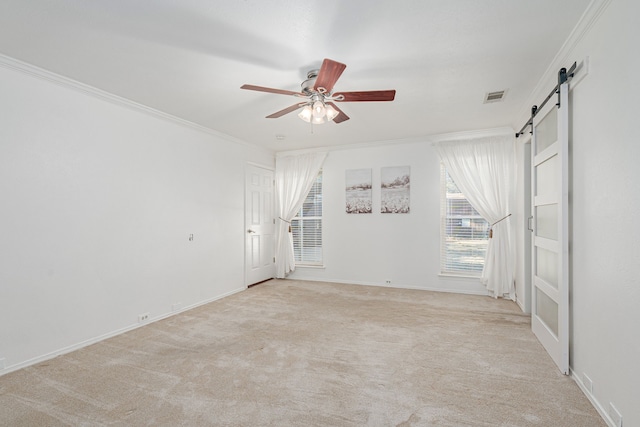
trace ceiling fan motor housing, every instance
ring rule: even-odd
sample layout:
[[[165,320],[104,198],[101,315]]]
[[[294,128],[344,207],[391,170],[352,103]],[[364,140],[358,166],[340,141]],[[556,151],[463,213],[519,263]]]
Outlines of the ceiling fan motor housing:
[[[319,70],[315,69],[316,70],[312,70],[307,73],[307,80],[303,81],[301,84],[301,88],[303,93],[311,95],[312,94],[316,93],[316,92],[314,88],[317,76],[318,76]]]

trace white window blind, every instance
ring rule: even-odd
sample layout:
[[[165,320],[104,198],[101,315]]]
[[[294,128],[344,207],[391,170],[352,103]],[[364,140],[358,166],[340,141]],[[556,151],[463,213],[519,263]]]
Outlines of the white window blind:
[[[291,223],[294,248],[294,253],[296,264],[303,265],[322,265],[322,171],[320,171],[301,209],[293,219]]]
[[[456,274],[474,276],[480,276],[483,269],[485,256],[488,244],[489,224],[470,204],[466,198],[460,191],[448,173],[445,167],[441,164],[441,272],[445,274]]]

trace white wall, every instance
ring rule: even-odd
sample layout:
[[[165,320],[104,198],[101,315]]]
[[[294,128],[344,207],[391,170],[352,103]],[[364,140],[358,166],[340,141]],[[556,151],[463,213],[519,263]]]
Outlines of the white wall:
[[[0,373],[4,373],[138,325],[138,314],[149,313],[151,320],[244,289],[244,166],[248,160],[273,167],[273,155],[145,112],[126,103],[112,102],[45,79],[57,77],[36,71],[41,78],[11,68],[11,59],[4,58],[0,68],[0,329]],[[193,232],[194,242],[187,241]]]
[[[637,134],[640,92],[637,73],[640,68],[637,41],[640,37],[640,3],[635,0],[594,1],[593,19],[581,33],[574,34],[558,57],[541,88],[533,97],[540,102],[554,85],[558,69],[589,56],[589,71],[585,77],[575,75],[578,80],[570,94],[572,104],[571,117],[570,149],[572,157],[570,206],[572,219],[570,232],[571,324],[570,364],[573,375],[604,416],[608,417],[610,402],[622,413],[624,426],[640,426],[640,407],[637,402],[640,391],[640,281],[638,267],[640,256],[640,232],[637,224],[640,213],[640,145]],[[585,387],[584,374],[593,381],[593,393]]]
[[[323,167],[323,242],[325,267],[321,269],[298,267],[289,278],[387,286],[386,280],[391,280],[391,286],[482,294],[487,294],[486,289],[475,279],[448,277],[439,276],[440,270],[440,164],[437,154],[431,145],[433,137],[415,142],[393,142],[329,152]],[[411,187],[410,191],[411,209],[410,214],[380,214],[380,168],[387,166],[411,166]],[[345,214],[345,170],[371,168],[373,175],[373,214]],[[446,139],[456,137],[450,134]]]

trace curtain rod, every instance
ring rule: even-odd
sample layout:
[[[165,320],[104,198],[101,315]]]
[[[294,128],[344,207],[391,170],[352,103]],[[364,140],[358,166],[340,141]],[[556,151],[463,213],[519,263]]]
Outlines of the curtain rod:
[[[556,85],[539,107],[535,105],[531,107],[531,116],[527,122],[523,126],[520,131],[515,134],[516,139],[523,134],[526,127],[533,124],[533,120],[537,113],[539,111],[543,108],[553,95],[557,93],[558,95],[558,101],[556,105],[560,107],[559,87],[564,83],[574,76],[574,73],[577,66],[575,61],[568,71],[566,68],[561,68],[558,73],[558,82]]]

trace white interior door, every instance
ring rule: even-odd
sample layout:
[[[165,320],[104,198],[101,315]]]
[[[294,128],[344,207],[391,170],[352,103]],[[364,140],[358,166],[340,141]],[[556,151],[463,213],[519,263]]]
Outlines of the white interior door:
[[[274,199],[274,171],[252,165],[247,165],[246,176],[245,226],[246,230],[245,251],[245,285],[251,285],[275,277],[275,263],[274,256],[275,246],[274,238],[275,234]]]
[[[532,275],[532,330],[563,373],[569,374],[569,305],[568,244],[568,83],[560,85],[560,108],[551,100],[533,119],[532,160],[532,197],[533,231],[531,261]]]

